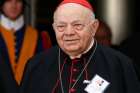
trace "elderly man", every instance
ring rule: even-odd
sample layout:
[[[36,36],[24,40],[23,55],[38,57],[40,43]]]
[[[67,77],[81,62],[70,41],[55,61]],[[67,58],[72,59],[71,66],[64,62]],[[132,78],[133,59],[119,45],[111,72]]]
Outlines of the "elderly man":
[[[31,59],[29,63],[25,72],[23,82],[21,88],[21,93],[139,93],[138,87],[139,87],[138,81],[135,73],[130,61],[127,57],[120,53],[109,48],[103,46],[97,43],[97,42],[94,38],[94,36],[98,27],[98,20],[94,17],[93,9],[89,3],[85,0],[64,0],[57,8],[54,14],[54,20],[53,27],[55,31],[57,40],[59,46],[54,47],[47,51],[38,55]]]

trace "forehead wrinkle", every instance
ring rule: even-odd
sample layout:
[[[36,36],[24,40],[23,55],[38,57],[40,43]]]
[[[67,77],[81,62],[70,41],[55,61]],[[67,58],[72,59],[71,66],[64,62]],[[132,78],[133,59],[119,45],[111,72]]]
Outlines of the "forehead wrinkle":
[[[81,5],[73,3],[67,3],[69,4],[65,4],[58,7],[54,13],[54,21],[56,21],[58,16],[60,17],[64,17],[71,18],[69,17],[73,16],[77,17],[76,20],[79,20],[77,19],[82,20],[84,21],[89,19],[90,20],[91,20],[90,17],[92,13],[92,11],[85,7]]]

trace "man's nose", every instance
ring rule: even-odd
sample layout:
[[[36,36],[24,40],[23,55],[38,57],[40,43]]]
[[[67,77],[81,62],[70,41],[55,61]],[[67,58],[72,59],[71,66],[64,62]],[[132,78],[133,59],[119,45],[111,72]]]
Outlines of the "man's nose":
[[[70,35],[74,34],[75,32],[72,26],[70,25],[68,25],[66,29],[65,34]]]

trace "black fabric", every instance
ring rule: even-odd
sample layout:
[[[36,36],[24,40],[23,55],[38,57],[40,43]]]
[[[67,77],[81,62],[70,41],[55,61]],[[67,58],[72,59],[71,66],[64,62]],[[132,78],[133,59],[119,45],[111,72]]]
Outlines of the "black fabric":
[[[19,91],[18,86],[15,80],[14,81],[14,76],[11,69],[12,69],[10,65],[7,61],[8,60],[3,58],[6,56],[0,53],[0,86],[2,89],[1,91],[0,89],[0,93],[17,93]],[[1,53],[1,48],[0,51]],[[4,92],[1,92],[2,91]]]
[[[1,78],[1,75],[0,78],[0,93],[5,93],[5,88],[4,90],[3,84],[4,84]]]
[[[106,47],[104,47],[98,44],[97,48],[94,55],[93,56],[90,63],[87,68],[87,71],[89,76],[89,80],[91,80],[95,75],[99,75],[110,83],[109,87],[103,92],[106,93],[140,93],[140,85],[136,76],[136,74],[131,63],[131,60],[125,56],[118,52]],[[58,52],[58,47],[53,47],[53,48],[36,56],[30,60],[27,65],[26,70],[24,74],[24,78],[20,89],[20,93],[52,93],[52,91],[59,77],[58,59],[58,55],[59,51]],[[76,85],[77,89],[78,90],[74,93],[88,93],[84,91],[84,90],[87,85],[85,85],[83,84],[83,80],[82,77]],[[64,62],[65,57],[63,55],[61,58],[61,62]],[[65,89],[64,87],[64,92],[67,93],[68,93],[67,88]],[[58,90],[56,93],[62,93],[62,92]],[[66,72],[64,76],[68,77],[66,76],[68,75]],[[65,83],[66,81],[67,80],[62,81]],[[65,87],[67,86],[66,84]]]
[[[139,78],[139,82],[140,80],[140,54],[139,50],[140,46],[138,43],[140,39],[140,32],[134,32],[130,37],[123,41],[120,45],[119,50],[126,55],[133,59],[133,63],[136,71]]]
[[[22,47],[22,43],[24,38],[25,28],[25,24],[23,27],[14,33],[15,39],[15,43],[16,41],[15,45],[15,49],[16,49],[15,53],[16,55],[16,63],[18,61],[20,52]]]

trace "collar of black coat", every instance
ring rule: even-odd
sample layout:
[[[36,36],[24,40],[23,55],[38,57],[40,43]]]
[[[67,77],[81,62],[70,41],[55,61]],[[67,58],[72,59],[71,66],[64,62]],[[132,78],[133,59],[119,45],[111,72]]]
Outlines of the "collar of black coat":
[[[70,63],[71,65],[72,60],[81,60],[80,62],[84,62],[82,60],[86,60],[87,61],[96,48],[97,42],[95,39],[93,46],[92,44],[92,46],[89,51],[83,54],[82,54],[80,58],[71,59],[69,56],[69,55],[66,54],[66,53],[61,50],[60,51],[60,55],[61,61],[62,61],[62,58],[64,62],[65,61],[69,64]],[[62,63],[62,62],[61,62],[61,63]]]

